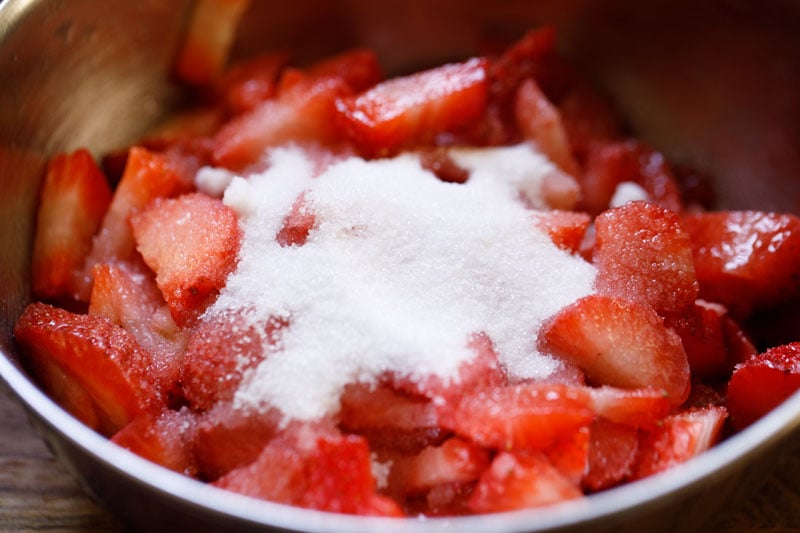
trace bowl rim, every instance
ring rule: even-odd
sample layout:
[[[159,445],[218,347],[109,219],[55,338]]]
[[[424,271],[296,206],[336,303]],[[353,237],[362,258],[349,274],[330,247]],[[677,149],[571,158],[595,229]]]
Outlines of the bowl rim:
[[[754,424],[713,447],[697,458],[659,474],[579,499],[540,508],[466,517],[431,518],[413,517],[403,519],[364,517],[309,510],[256,499],[217,488],[152,463],[122,448],[85,426],[60,407],[35,385],[28,376],[0,350],[0,375],[34,417],[60,438],[65,439],[107,470],[145,487],[155,494],[190,508],[198,508],[226,520],[235,520],[250,526],[275,527],[303,531],[367,533],[379,529],[391,533],[429,533],[443,531],[503,532],[520,531],[545,531],[579,525],[595,525],[620,518],[625,513],[642,512],[669,504],[687,493],[700,491],[707,483],[746,467],[755,457],[771,449],[800,429],[800,391]]]

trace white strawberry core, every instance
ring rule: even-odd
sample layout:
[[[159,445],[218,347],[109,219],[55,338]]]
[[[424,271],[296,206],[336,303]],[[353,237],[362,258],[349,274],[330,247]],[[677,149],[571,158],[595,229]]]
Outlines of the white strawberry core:
[[[542,322],[563,307],[592,292],[595,270],[590,264],[557,248],[531,221],[522,193],[530,206],[543,203],[534,197],[543,176],[555,168],[529,145],[460,151],[453,157],[472,172],[466,184],[444,183],[423,168],[414,154],[367,162],[355,157],[336,163],[315,177],[314,164],[300,148],[289,147],[271,150],[269,169],[261,174],[234,178],[224,195],[224,202],[238,213],[244,233],[238,267],[208,314],[215,315],[231,308],[249,308],[248,319],[259,325],[276,316],[287,319],[290,325],[282,330],[279,343],[259,366],[247,374],[234,398],[239,407],[277,407],[289,418],[314,419],[337,412],[342,388],[350,382],[373,382],[388,371],[413,378],[435,374],[447,380],[457,378],[458,367],[476,355],[466,346],[471,335],[481,332],[490,336],[500,361],[512,379],[543,378],[559,368],[560,362],[535,351],[537,332]],[[303,246],[281,246],[275,238],[298,195],[302,192],[317,223]]]

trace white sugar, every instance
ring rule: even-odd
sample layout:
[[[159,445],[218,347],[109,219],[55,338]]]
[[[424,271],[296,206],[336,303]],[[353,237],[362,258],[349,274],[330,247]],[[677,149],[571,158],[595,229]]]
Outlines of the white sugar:
[[[619,184],[616,188],[609,205],[611,207],[618,207],[634,201],[646,201],[650,199],[646,190],[636,183],[628,181]]]
[[[369,162],[354,158],[333,165],[314,179],[313,166],[299,148],[284,148],[272,151],[270,168],[262,174],[232,180],[223,200],[239,213],[244,233],[239,265],[209,313],[214,314],[236,306],[254,309],[253,318],[265,324],[270,316],[281,316],[290,322],[282,332],[280,349],[273,351],[245,380],[234,398],[238,405],[279,407],[289,418],[312,419],[336,412],[343,385],[355,381],[371,382],[387,370],[412,377],[433,374],[454,379],[459,366],[475,355],[466,346],[471,335],[482,331],[491,337],[501,362],[513,378],[546,377],[559,363],[536,352],[536,332],[542,321],[576,299],[590,293],[595,274],[593,266],[556,248],[532,223],[519,197],[520,181],[505,174],[492,177],[487,167],[475,170],[466,184],[444,183],[423,168],[414,154]],[[281,247],[275,238],[298,195],[302,193],[317,222],[304,245]],[[516,175],[530,175],[540,168],[541,155],[524,146],[532,163]],[[510,149],[485,149],[482,157],[495,157]],[[526,195],[534,194],[530,176]]]

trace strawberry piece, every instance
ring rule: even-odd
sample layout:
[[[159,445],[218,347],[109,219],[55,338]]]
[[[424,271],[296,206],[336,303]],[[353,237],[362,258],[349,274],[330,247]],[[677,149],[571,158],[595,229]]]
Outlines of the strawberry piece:
[[[666,470],[691,459],[707,450],[719,440],[724,421],[728,414],[725,408],[720,406],[708,406],[699,408],[694,408],[671,415],[665,419],[663,425],[643,434],[640,438],[637,456],[633,469],[631,479],[639,479]]]
[[[721,328],[725,347],[727,355],[728,367],[730,368],[738,364],[746,361],[757,354],[758,350],[750,339],[735,320],[726,314],[721,317]]]
[[[396,486],[400,486],[403,493],[408,494],[426,492],[439,485],[471,482],[477,480],[490,463],[488,451],[468,441],[453,436],[438,446],[428,446],[415,455],[405,460],[399,459],[392,462],[391,483]]]
[[[593,144],[589,151],[581,184],[583,193],[582,202],[583,209],[595,216],[607,208],[618,185],[624,182],[633,182],[639,184],[648,194],[649,200],[675,212],[681,211],[680,190],[662,154],[651,149],[636,141],[630,141]]]
[[[728,385],[727,396],[727,403],[733,425],[738,429],[743,429],[756,421],[800,389],[800,343],[791,343],[772,348],[736,366]]]
[[[236,117],[221,128],[212,141],[213,147],[212,160],[216,165],[239,171],[256,163],[267,148],[283,144],[289,141],[311,141],[333,146],[341,143],[339,131],[334,122],[336,98],[351,94],[352,90],[343,79],[337,76],[321,77],[305,77],[298,73],[299,79],[291,83],[283,83],[277,98],[265,101],[250,111]]]
[[[491,388],[466,395],[452,407],[452,413],[443,416],[443,425],[452,429],[457,434],[484,446],[498,450],[532,449],[544,450],[553,446],[561,436],[569,434],[590,423],[593,417],[586,395],[580,390],[562,385],[540,383]]]
[[[194,409],[202,411],[207,410],[220,401],[227,401],[232,399],[246,373],[260,364],[268,354],[269,348],[263,345],[272,346],[277,342],[282,328],[288,326],[288,322],[277,318],[268,321],[261,329],[246,322],[246,311],[232,311],[226,314],[207,316],[190,331],[187,345],[182,357],[181,387],[185,398]]]
[[[269,443],[253,463],[232,471],[215,482],[216,486],[247,495],[268,500],[312,509],[351,514],[384,514],[390,516],[398,516],[402,514],[398,507],[375,493],[375,484],[371,472],[370,453],[366,442],[362,437],[339,434],[306,426],[296,429],[291,429]]]
[[[129,150],[124,173],[115,191],[98,233],[94,239],[91,251],[85,262],[80,282],[80,300],[85,301],[89,300],[93,279],[93,269],[97,264],[110,263],[121,260],[131,260],[135,254],[135,245],[128,217],[142,209],[150,202],[156,198],[174,195],[184,190],[185,185],[165,157],[139,147],[134,147]]]
[[[575,158],[580,162],[585,162],[591,146],[601,143],[606,143],[619,139],[622,134],[623,129],[620,118],[606,99],[601,95],[588,83],[582,80],[573,80],[572,85],[558,103],[558,108],[563,126]]]
[[[158,385],[158,389],[165,393],[174,393],[180,372],[177,355],[185,346],[185,335],[176,325],[156,285],[152,273],[143,265],[121,263],[98,265],[95,269],[95,280],[88,311],[90,315],[103,316],[130,332],[141,347],[151,354],[152,364],[149,372]]]
[[[92,238],[98,229],[111,200],[111,191],[103,173],[86,150],[79,150],[73,153],[58,155],[50,161],[41,192],[31,266],[32,291],[38,298],[57,301],[74,298],[77,291],[76,276],[91,248]]]
[[[588,459],[590,436],[589,426],[581,426],[577,430],[560,437],[553,446],[543,452],[548,461],[568,480],[578,487],[588,467]]]
[[[196,432],[194,436],[193,451],[199,475],[204,479],[213,480],[235,469],[253,462],[258,457],[262,450],[279,432],[279,425],[283,416],[277,410],[271,409],[262,413],[254,410],[234,409],[232,402],[220,402],[198,418]]]
[[[635,462],[638,448],[638,431],[633,427],[598,418],[592,423],[588,459],[588,470],[582,481],[582,486],[587,490],[595,492],[612,487],[622,482],[632,473],[632,469]]]
[[[252,110],[260,104],[276,95],[280,73],[289,61],[289,54],[281,52],[263,54],[236,64],[226,71],[219,84],[222,100],[228,110],[234,115],[239,114]]]
[[[704,378],[720,377],[730,372],[730,367],[725,339],[723,335],[722,318],[717,310],[698,304],[693,304],[680,311],[669,314],[665,317],[665,324],[676,331],[681,338],[693,377]]]
[[[182,327],[192,324],[214,299],[236,265],[241,236],[236,214],[219,200],[197,193],[193,193],[173,199],[157,199],[143,211],[130,218],[137,246],[145,261],[156,274],[156,282],[163,295],[177,324]]]
[[[341,78],[355,94],[366,90],[383,80],[384,76],[376,55],[372,50],[364,49],[354,49],[321,60],[309,67],[306,72],[310,78],[325,78],[333,76]]]
[[[146,412],[138,416],[111,438],[113,442],[133,452],[142,457],[171,470],[191,476],[197,473],[191,448],[191,444],[196,426],[195,416],[187,410],[174,411],[166,409],[159,413]]]
[[[531,217],[537,227],[547,233],[555,245],[562,249],[572,253],[578,252],[591,222],[589,215],[580,212],[553,210],[551,211],[536,211],[531,213]]]
[[[31,365],[35,374],[41,377],[46,388],[54,391],[62,406],[91,427],[106,435],[113,434],[158,401],[149,373],[151,365],[149,354],[139,347],[128,332],[103,317],[76,314],[41,303],[34,303],[27,307],[14,328],[15,340]]]
[[[598,269],[595,287],[599,293],[649,304],[659,313],[674,312],[693,304],[697,297],[698,291],[689,236],[683,228],[678,215],[655,204],[647,202],[631,202],[620,207],[603,212],[595,220],[596,239],[593,260]]]
[[[800,218],[787,214],[778,214],[753,211],[731,211],[688,215],[683,219],[690,236],[701,298],[724,304],[736,316],[744,316],[756,309],[772,306],[790,299],[800,294]]]
[[[276,240],[282,247],[291,246],[301,246],[305,244],[309,234],[316,224],[316,219],[311,206],[306,199],[305,193],[301,193],[295,201],[292,206],[289,213],[285,216],[281,228],[276,236]]]
[[[393,373],[388,379],[392,387],[405,393],[422,396],[434,400],[439,403],[455,400],[470,392],[488,387],[501,386],[507,384],[507,378],[500,364],[490,338],[486,334],[480,333],[471,336],[467,346],[475,352],[475,357],[461,364],[458,370],[458,379],[444,380],[437,375],[417,376],[400,376]]]
[[[539,333],[539,350],[560,357],[582,369],[591,383],[631,389],[650,388],[664,392],[673,406],[680,405],[687,397],[690,387],[688,362],[679,337],[664,326],[663,321],[649,306],[602,295],[589,295],[566,307],[545,322]]]
[[[374,387],[358,384],[351,384],[346,386],[340,400],[341,408],[339,414],[340,425],[347,430],[365,436],[369,441],[372,448],[378,451],[388,451],[402,453],[416,453],[427,446],[440,444],[447,435],[439,426],[439,417],[436,406],[426,399],[401,394],[382,384]]]
[[[648,428],[658,425],[673,407],[669,398],[660,390],[649,388],[630,390],[605,386],[594,388],[586,388],[590,398],[590,407],[599,415],[613,422],[637,427]]]
[[[338,100],[336,104],[339,119],[345,131],[364,152],[371,155],[381,155],[393,152],[403,147],[429,144],[437,134],[464,126],[480,116],[486,105],[488,88],[486,59],[474,58],[463,63],[446,65],[407,76],[395,78],[385,81],[360,94]]]
[[[435,174],[437,178],[444,182],[465,184],[469,177],[469,172],[455,163],[446,150],[437,148],[420,151],[420,163],[423,168]]]
[[[582,493],[575,485],[565,478],[539,453],[515,453],[501,452],[494,459],[491,465],[481,477],[469,501],[469,506],[472,511],[478,513],[485,513],[506,511],[543,506],[582,497]]]
[[[547,98],[533,79],[529,78],[518,87],[515,103],[515,114],[517,126],[523,138],[533,140],[543,153],[558,167],[563,171],[575,177],[579,172],[578,166],[572,154],[571,148],[558,110]]]
[[[177,60],[175,68],[178,76],[181,80],[193,84],[201,85],[206,84],[217,78],[222,72],[234,41],[238,24],[249,4],[249,0],[199,0],[194,6]]]

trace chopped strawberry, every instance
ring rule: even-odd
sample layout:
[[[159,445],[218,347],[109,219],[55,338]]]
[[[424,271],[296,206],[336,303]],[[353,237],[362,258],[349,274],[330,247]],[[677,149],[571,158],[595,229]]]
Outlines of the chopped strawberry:
[[[119,260],[130,260],[135,254],[135,245],[129,221],[130,216],[143,208],[150,202],[156,198],[171,196],[185,190],[185,185],[165,157],[139,147],[132,147],[129,152],[124,173],[115,191],[98,233],[94,239],[91,251],[86,260],[80,282],[80,296],[82,301],[88,301],[93,280],[93,269],[97,264],[110,263]]]
[[[452,412],[443,416],[442,424],[461,436],[472,440],[480,445],[498,450],[508,450],[527,449],[544,450],[553,446],[559,438],[589,424],[593,417],[586,396],[581,390],[562,385],[539,383],[483,389],[466,395],[452,407]]]
[[[407,393],[422,396],[439,402],[456,399],[467,393],[489,387],[499,386],[507,384],[507,378],[503,369],[500,364],[490,338],[486,334],[480,333],[471,336],[467,346],[475,352],[475,356],[471,359],[462,363],[458,370],[458,375],[457,379],[444,380],[437,375],[417,376],[401,376],[393,374],[387,378],[393,388]]]
[[[185,335],[176,325],[156,285],[152,273],[144,266],[121,263],[98,265],[95,269],[95,280],[88,311],[90,315],[103,316],[130,332],[141,347],[151,354],[152,362],[149,372],[158,384],[159,390],[165,393],[174,392],[180,372],[177,354],[182,350],[185,344]]]
[[[678,212],[681,208],[679,189],[663,155],[635,141],[600,143],[592,145],[587,158],[585,171],[582,180],[582,207],[591,214],[596,215],[608,208],[609,204],[618,185],[624,182],[633,182],[643,187],[648,194],[649,200],[656,203],[669,210]]]
[[[420,151],[420,162],[422,167],[430,171],[443,182],[454,183],[465,183],[469,177],[469,172],[455,163],[446,150],[438,148]]]
[[[524,80],[532,78],[541,83],[549,83],[544,75],[547,62],[554,57],[553,53],[555,48],[556,36],[554,29],[549,26],[530,31],[520,39],[504,50],[502,54],[493,61],[490,66],[491,96],[493,101],[501,105],[510,104],[520,85]]]
[[[680,217],[675,213],[649,202],[632,202],[604,212],[595,219],[596,242],[594,249],[593,260],[598,270],[595,286],[599,293],[649,304],[659,313],[674,312],[693,304],[697,297],[698,291],[689,236],[682,226]]]
[[[664,326],[663,320],[648,305],[601,295],[589,295],[564,308],[545,323],[539,333],[539,350],[565,359],[581,368],[590,382],[600,385],[604,384],[629,389],[651,388],[665,393],[673,406],[681,405],[689,393],[689,365],[679,337]]]
[[[340,425],[349,431],[365,436],[373,448],[379,451],[389,451],[401,453],[415,453],[427,446],[440,444],[447,435],[439,426],[439,416],[436,406],[428,400],[417,396],[413,397],[396,392],[385,385],[370,386],[359,384],[351,384],[346,386],[340,399],[341,407],[339,414]]]
[[[791,343],[769,349],[736,366],[728,386],[727,395],[727,403],[733,425],[738,429],[743,429],[756,421],[800,389],[800,343]]]
[[[620,138],[623,130],[621,119],[605,98],[601,95],[588,83],[582,80],[573,80],[571,86],[558,103],[558,108],[564,128],[575,158],[580,162],[585,162],[591,146],[598,143],[606,143]]]
[[[337,76],[321,77],[307,77],[300,75],[300,79],[283,87],[276,98],[264,101],[250,111],[238,116],[223,126],[213,139],[213,160],[216,165],[240,171],[256,163],[267,148],[283,144],[289,141],[311,141],[334,146],[342,142],[334,120],[336,98],[351,94],[352,90],[342,78]]]
[[[226,71],[219,83],[222,99],[227,109],[233,114],[240,114],[252,110],[264,101],[276,96],[279,77],[280,73],[289,61],[289,54],[283,52],[263,54],[236,64]]]
[[[235,37],[238,24],[249,4],[249,0],[199,0],[194,6],[176,63],[176,73],[181,80],[198,85],[206,84],[215,79],[222,73]]]
[[[726,344],[722,328],[722,317],[717,310],[698,304],[692,304],[683,309],[665,316],[665,324],[675,330],[681,338],[693,376],[699,378],[720,377],[731,371]]]
[[[301,246],[305,244],[309,234],[316,224],[316,219],[311,207],[306,199],[305,193],[301,193],[294,202],[289,212],[284,218],[283,223],[281,228],[276,236],[276,241],[282,246]]]
[[[579,172],[578,166],[573,156],[569,141],[558,110],[545,96],[533,78],[528,78],[518,87],[515,103],[515,115],[518,128],[524,138],[534,141],[543,153],[558,167],[563,171],[575,177]]]
[[[302,425],[297,429],[288,430],[268,444],[254,462],[230,472],[215,482],[216,486],[247,495],[272,501],[320,510],[353,514],[384,514],[397,517],[402,514],[398,507],[375,493],[375,483],[372,475],[369,449],[364,438],[352,435],[346,436]]]
[[[501,512],[542,506],[582,497],[582,492],[571,482],[562,476],[556,468],[552,466],[546,458],[538,453],[515,453],[501,452],[494,459],[491,465],[482,476],[469,501],[469,507],[473,512],[480,513]]]
[[[586,489],[593,492],[607,489],[624,481],[632,472],[638,448],[638,432],[636,428],[627,425],[615,423],[598,417],[591,426],[591,438],[589,446],[588,470],[582,481],[582,486]]]
[[[312,78],[325,78],[333,76],[341,78],[354,93],[365,91],[383,80],[384,76],[376,55],[372,50],[364,49],[354,49],[327,58],[319,61],[310,66],[306,71],[307,75]]]
[[[686,215],[684,222],[690,236],[701,297],[727,306],[736,317],[746,316],[751,310],[771,306],[795,297],[800,293],[800,218],[787,214],[778,214],[753,211],[729,211]]]
[[[196,427],[195,416],[187,410],[174,411],[166,409],[159,413],[146,412],[138,416],[114,435],[111,440],[115,443],[133,452],[142,457],[171,470],[191,476],[197,473],[192,452],[191,445]]]
[[[589,215],[580,212],[554,210],[550,211],[535,211],[531,213],[531,217],[538,228],[546,232],[558,247],[572,253],[577,253],[591,222]]]
[[[98,229],[111,200],[111,191],[103,173],[86,150],[79,150],[73,153],[58,155],[50,161],[42,188],[31,264],[32,292],[41,299],[60,301],[74,298],[77,292],[76,279],[91,248],[92,238]]]
[[[265,359],[269,350],[268,346],[273,345],[277,342],[281,329],[288,326],[288,322],[277,318],[272,319],[260,328],[248,323],[245,311],[232,311],[225,314],[206,316],[189,331],[187,345],[182,357],[181,385],[184,397],[194,409],[202,411],[210,409],[217,402],[231,400],[246,373]]]
[[[204,479],[213,480],[235,469],[255,461],[262,450],[279,432],[279,427],[282,417],[281,413],[273,409],[263,412],[233,408],[232,402],[220,402],[198,419],[196,433],[194,437],[193,450],[199,474]]]
[[[551,464],[567,479],[578,487],[587,470],[590,436],[590,426],[580,426],[574,431],[561,436],[553,446],[543,452]]]
[[[91,427],[106,435],[113,434],[155,403],[157,391],[149,375],[151,362],[149,355],[139,346],[128,332],[103,317],[75,314],[42,303],[34,303],[27,307],[14,328],[15,340],[31,365],[35,374],[40,375],[48,389],[55,390],[62,406]]]
[[[598,415],[616,423],[645,428],[653,427],[659,424],[672,408],[671,400],[660,390],[647,388],[632,390],[621,389],[613,387],[604,386],[595,388],[586,388],[590,398],[590,406]]]
[[[463,63],[450,64],[411,75],[387,80],[360,94],[338,100],[336,105],[340,121],[347,133],[363,151],[371,155],[381,155],[393,152],[403,147],[425,145],[431,142],[437,134],[461,127],[480,116],[486,105],[488,87],[486,59],[475,58]]]
[[[214,299],[236,265],[241,235],[236,214],[219,200],[197,193],[193,193],[173,199],[157,199],[143,211],[130,218],[137,246],[145,261],[156,274],[156,281],[169,307],[175,322],[180,326],[186,326],[195,322],[197,318]]]
[[[643,434],[640,438],[636,462],[633,468],[632,479],[639,479],[666,470],[691,459],[707,450],[718,441],[727,413],[726,408],[719,406],[709,406],[698,408],[694,408],[671,415],[665,419],[663,425]]]
[[[541,181],[540,194],[542,200],[547,207],[553,210],[561,210],[573,212],[579,201],[581,192],[579,183],[570,175],[560,171],[546,173]]]
[[[403,494],[410,494],[428,491],[438,485],[453,483],[465,483],[477,480],[490,463],[489,453],[482,447],[457,437],[453,437],[436,446],[428,446],[415,455],[404,460],[393,460],[391,475],[392,479],[391,483],[400,486]]]

